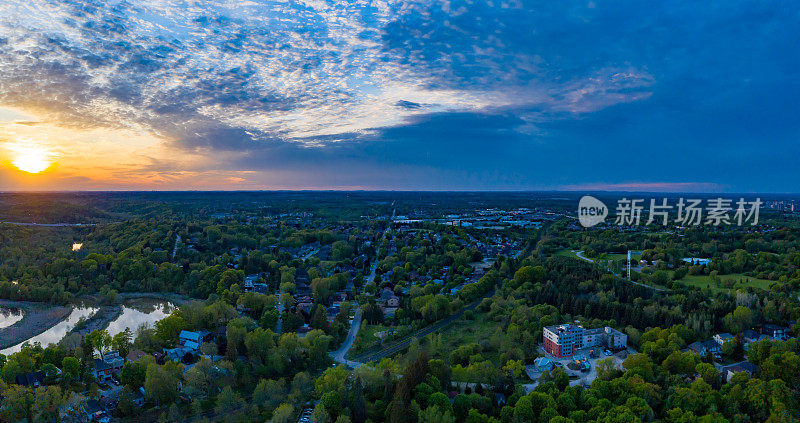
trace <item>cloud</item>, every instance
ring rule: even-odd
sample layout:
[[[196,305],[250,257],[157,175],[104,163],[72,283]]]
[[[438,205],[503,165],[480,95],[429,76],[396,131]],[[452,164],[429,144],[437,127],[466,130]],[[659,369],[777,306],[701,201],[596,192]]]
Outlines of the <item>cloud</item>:
[[[0,105],[31,112],[48,125],[87,131],[114,130],[121,134],[104,142],[137,143],[145,133],[162,146],[132,167],[121,164],[116,179],[150,172],[165,181],[181,172],[251,172],[222,179],[252,186],[337,186],[477,188],[532,188],[633,181],[708,181],[722,186],[783,189],[798,181],[789,177],[775,184],[780,169],[759,181],[746,179],[730,169],[752,160],[784,166],[798,147],[789,140],[797,136],[798,55],[792,54],[800,38],[800,19],[789,5],[742,2],[702,5],[686,1],[646,6],[628,0],[597,5],[583,1],[449,1],[445,2],[231,1],[53,1],[0,3]],[[762,139],[776,147],[771,152],[760,149]],[[713,155],[719,162],[701,161]]]
[[[689,182],[627,182],[625,183],[594,183],[574,185],[567,185],[558,187],[559,190],[572,191],[611,191],[652,192],[692,192],[696,193],[707,192],[719,192],[727,188],[715,183]]]

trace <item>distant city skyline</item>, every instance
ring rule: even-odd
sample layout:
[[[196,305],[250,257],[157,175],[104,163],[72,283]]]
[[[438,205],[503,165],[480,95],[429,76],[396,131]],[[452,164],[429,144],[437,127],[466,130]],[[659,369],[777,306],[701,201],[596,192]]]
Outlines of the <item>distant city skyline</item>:
[[[701,3],[685,1],[651,4],[629,1],[372,2],[368,3],[241,1],[223,2],[8,2],[0,3],[0,191],[57,190],[451,190],[692,192],[711,193],[792,193],[800,191],[800,118],[800,17],[793,3]]]

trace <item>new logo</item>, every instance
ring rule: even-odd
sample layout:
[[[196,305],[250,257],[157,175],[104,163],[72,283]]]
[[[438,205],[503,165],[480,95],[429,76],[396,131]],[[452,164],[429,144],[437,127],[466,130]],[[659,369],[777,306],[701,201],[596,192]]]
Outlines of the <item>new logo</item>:
[[[578,218],[581,225],[586,228],[594,226],[604,221],[608,214],[608,209],[604,203],[596,198],[587,195],[582,197],[579,202],[578,211]]]

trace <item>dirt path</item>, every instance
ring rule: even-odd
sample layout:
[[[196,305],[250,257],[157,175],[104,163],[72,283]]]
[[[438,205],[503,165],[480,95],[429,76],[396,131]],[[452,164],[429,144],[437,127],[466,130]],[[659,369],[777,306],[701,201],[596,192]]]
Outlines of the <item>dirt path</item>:
[[[49,329],[68,317],[72,310],[72,306],[62,306],[21,301],[4,300],[0,300],[0,306],[10,308],[15,308],[23,310],[24,315],[22,319],[10,326],[4,328],[0,328],[0,350],[13,346],[42,333]]]

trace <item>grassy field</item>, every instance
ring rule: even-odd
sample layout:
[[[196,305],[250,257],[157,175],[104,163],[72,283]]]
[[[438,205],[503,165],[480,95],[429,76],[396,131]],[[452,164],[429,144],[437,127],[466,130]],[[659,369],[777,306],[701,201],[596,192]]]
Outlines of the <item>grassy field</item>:
[[[555,256],[567,257],[574,258],[578,258],[576,254],[572,251],[567,249],[563,250],[561,250],[553,254]]]
[[[474,313],[474,320],[460,319],[442,332],[435,345],[431,346],[434,354],[438,353],[446,357],[451,352],[461,345],[473,343],[484,344],[488,341],[490,345],[501,327],[502,323],[490,320],[487,313]],[[496,364],[500,365],[500,349],[491,348],[481,353],[484,358],[490,360]]]
[[[752,277],[740,274],[719,275],[720,282],[713,281],[710,276],[704,275],[688,275],[677,282],[687,286],[692,286],[700,288],[707,288],[717,292],[733,290],[737,286],[752,287],[767,290],[775,281],[766,280]],[[733,280],[734,284],[729,288],[723,286],[725,280]]]
[[[557,256],[575,258],[579,258],[576,253],[568,249],[564,249],[557,252],[552,255]],[[608,260],[627,260],[627,254],[607,253],[605,258]],[[641,251],[631,251],[632,259],[638,260],[640,255],[641,255]]]

